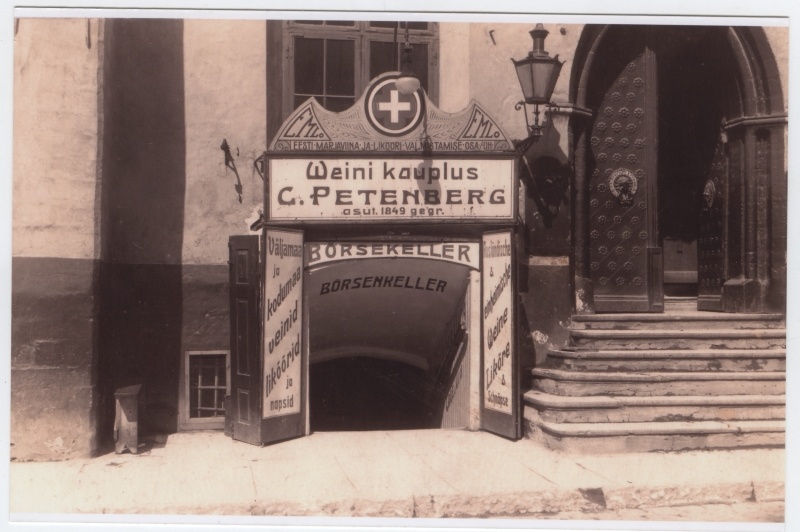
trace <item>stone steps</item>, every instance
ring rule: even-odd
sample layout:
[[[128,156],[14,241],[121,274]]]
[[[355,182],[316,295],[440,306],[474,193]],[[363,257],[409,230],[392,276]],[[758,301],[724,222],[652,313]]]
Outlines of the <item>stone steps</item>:
[[[785,372],[723,372],[713,371],[625,372],[576,371],[548,368],[536,368],[531,371],[534,382],[534,388],[551,394],[567,396],[581,396],[604,395],[627,396],[682,395],[754,395],[759,394],[776,395],[785,394]]]
[[[764,371],[785,371],[786,361],[786,349],[692,350],[578,350],[569,348],[548,351],[548,363],[553,368],[580,371]]]
[[[697,312],[698,300],[696,297],[675,297],[665,296],[664,301],[664,306],[665,312]]]
[[[691,301],[671,302],[670,310],[662,314],[612,314],[572,316],[568,346],[550,351],[544,364],[531,370],[532,388],[524,396],[524,418],[528,435],[554,448],[586,452],[668,451],[784,445],[785,411],[785,321],[781,315],[732,314],[695,311],[688,307]]]
[[[583,329],[571,329],[570,334],[570,345],[577,348],[600,350],[636,350],[659,349],[677,350],[690,349],[763,349],[785,348],[785,329],[729,329],[710,328],[706,329],[632,329],[599,330]]]
[[[735,449],[753,447],[781,447],[785,445],[785,422],[781,420],[748,420],[731,422],[717,421],[704,421],[597,423],[555,423],[540,420],[534,423],[526,422],[526,435],[552,448],[574,452],[601,452],[681,451],[711,449]]]
[[[558,396],[531,389],[524,396],[524,414],[527,421],[540,420],[553,423],[613,423],[681,421],[785,420],[785,395],[659,396]]]
[[[684,313],[654,314],[609,314],[581,315],[573,316],[571,322],[573,330],[589,329],[594,330],[625,330],[654,329],[679,330],[720,328],[735,329],[778,329],[786,327],[782,315],[776,314],[734,314],[698,312]]]

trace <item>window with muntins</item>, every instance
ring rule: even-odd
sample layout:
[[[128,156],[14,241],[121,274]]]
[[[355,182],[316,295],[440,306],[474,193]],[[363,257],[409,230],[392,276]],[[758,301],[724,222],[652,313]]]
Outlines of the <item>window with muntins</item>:
[[[230,392],[230,352],[226,350],[205,350],[203,351],[186,351],[181,366],[183,377],[181,387],[179,425],[179,430],[223,428],[225,417],[224,399]]]
[[[300,20],[283,22],[283,41],[288,55],[285,63],[284,112],[285,116],[312,96],[328,110],[339,112],[351,107],[372,78],[384,72],[399,70],[399,53],[405,41],[405,23],[385,21],[341,21]],[[437,101],[438,82],[435,68],[438,56],[438,28],[436,23],[408,22],[409,41],[413,47],[413,69],[431,100]]]

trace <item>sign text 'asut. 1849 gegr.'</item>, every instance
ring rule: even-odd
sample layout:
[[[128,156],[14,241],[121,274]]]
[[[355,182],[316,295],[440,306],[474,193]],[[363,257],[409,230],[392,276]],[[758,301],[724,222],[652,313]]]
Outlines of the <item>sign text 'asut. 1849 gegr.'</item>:
[[[302,285],[303,279],[303,236],[297,232],[269,229],[266,233],[266,249],[265,296],[264,359],[263,418],[297,413],[301,412],[303,333]]]
[[[481,159],[416,157],[412,158],[271,158],[269,173],[269,218],[273,221],[307,220],[312,221],[373,221],[443,219],[514,220],[514,158]]]

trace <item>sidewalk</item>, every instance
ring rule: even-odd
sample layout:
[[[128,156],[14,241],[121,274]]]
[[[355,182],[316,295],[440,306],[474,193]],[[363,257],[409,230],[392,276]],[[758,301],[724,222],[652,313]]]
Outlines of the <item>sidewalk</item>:
[[[510,516],[535,518],[537,514],[671,507],[702,504],[781,501],[784,495],[784,450],[774,449],[673,453],[637,453],[610,455],[577,455],[551,451],[530,440],[511,442],[490,434],[461,431],[432,430],[348,433],[316,433],[308,437],[261,448],[230,440],[220,432],[175,433],[139,455],[109,454],[92,459],[59,462],[10,464],[10,511],[14,514],[49,513],[98,513],[411,517],[477,517]],[[35,520],[35,516],[17,515],[11,519]]]

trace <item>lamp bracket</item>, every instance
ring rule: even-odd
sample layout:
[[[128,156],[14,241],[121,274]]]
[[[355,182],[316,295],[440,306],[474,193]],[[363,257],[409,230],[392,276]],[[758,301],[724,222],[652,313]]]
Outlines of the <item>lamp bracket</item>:
[[[515,105],[515,111],[523,110],[528,131],[531,137],[537,140],[542,136],[544,127],[549,127],[550,122],[549,115],[554,111],[559,112],[561,107],[549,103],[545,104],[532,104],[525,102],[525,100],[520,100]],[[529,120],[528,105],[533,105],[533,123]],[[539,116],[543,112],[547,120],[540,121]],[[540,105],[544,107],[543,111],[540,111]]]

